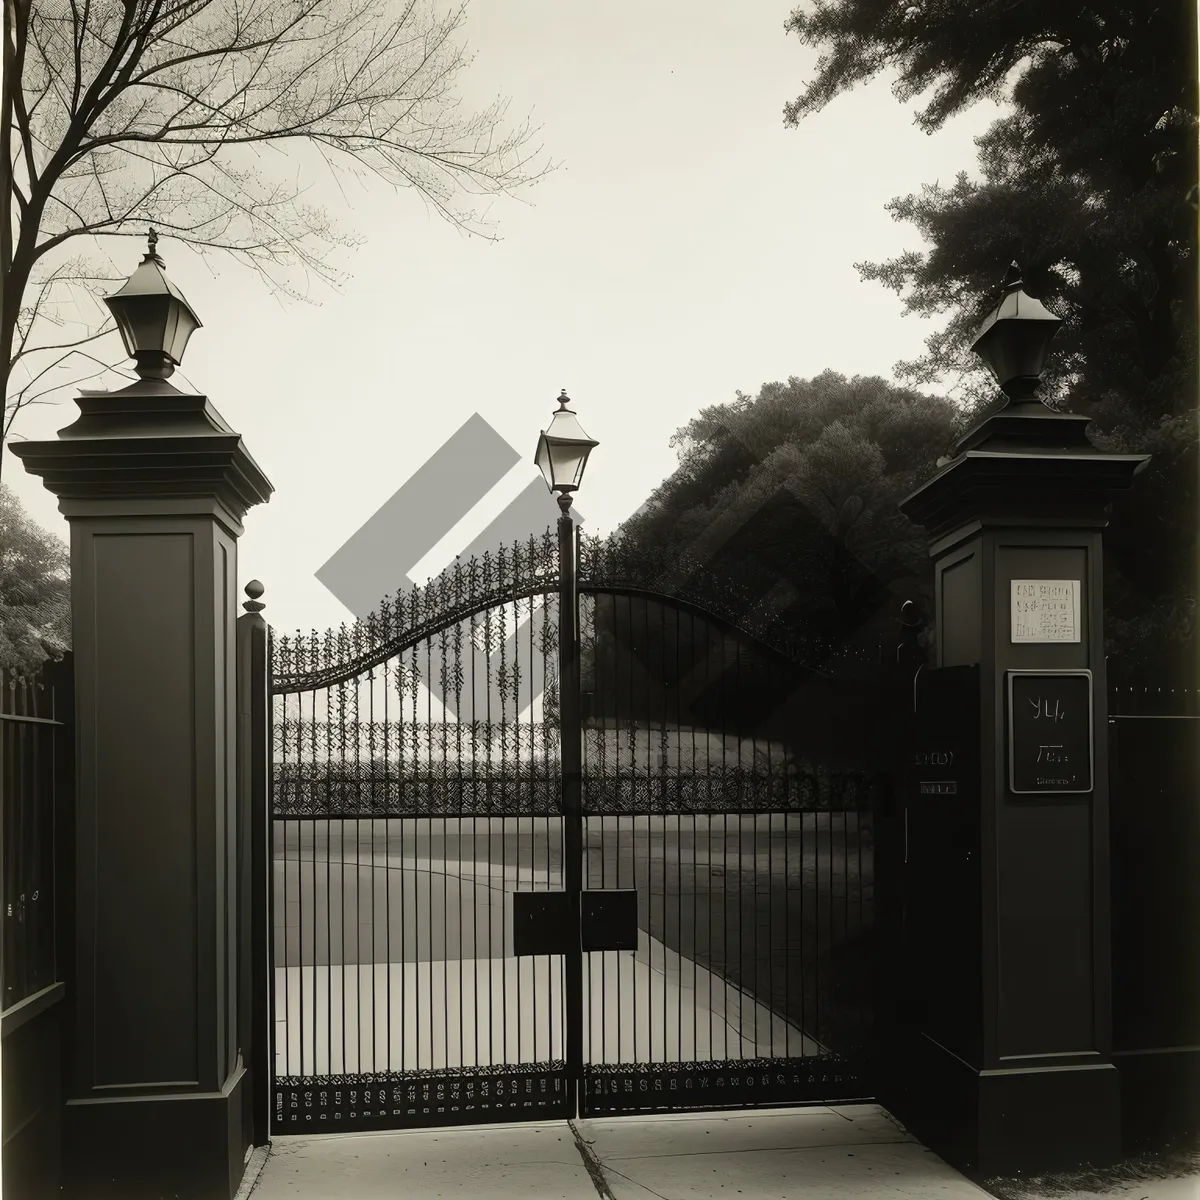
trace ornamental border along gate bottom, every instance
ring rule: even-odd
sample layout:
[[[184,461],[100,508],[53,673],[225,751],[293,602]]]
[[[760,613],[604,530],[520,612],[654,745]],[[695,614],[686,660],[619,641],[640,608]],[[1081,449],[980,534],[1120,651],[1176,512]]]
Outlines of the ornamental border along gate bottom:
[[[583,945],[628,945],[584,952],[582,1011],[567,1012],[563,954],[552,954],[554,896],[565,894],[561,797],[555,543],[550,534],[447,571],[347,631],[270,639],[269,686],[271,1132],[313,1133],[565,1118],[583,1116],[840,1102],[870,1098],[863,1067],[872,1033],[873,823],[890,776],[869,754],[878,690],[860,662],[853,681],[804,666],[804,653],[769,630],[740,627],[704,580],[664,593],[612,544],[580,539],[579,623],[583,684],[583,886],[593,901]],[[584,1028],[583,1078],[569,1078],[563,1045],[570,1020]],[[626,905],[636,894],[636,931]]]

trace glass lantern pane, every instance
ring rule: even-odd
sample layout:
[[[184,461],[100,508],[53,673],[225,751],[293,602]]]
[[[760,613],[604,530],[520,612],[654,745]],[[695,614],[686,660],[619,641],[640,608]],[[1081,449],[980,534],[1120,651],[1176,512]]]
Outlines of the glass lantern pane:
[[[535,458],[535,462],[542,474],[549,488],[553,488],[554,482],[550,458],[549,445],[546,439],[543,435],[539,440]]]
[[[568,443],[560,443],[552,447],[551,452],[554,480],[556,484],[574,487],[578,485],[585,461],[587,447]]]

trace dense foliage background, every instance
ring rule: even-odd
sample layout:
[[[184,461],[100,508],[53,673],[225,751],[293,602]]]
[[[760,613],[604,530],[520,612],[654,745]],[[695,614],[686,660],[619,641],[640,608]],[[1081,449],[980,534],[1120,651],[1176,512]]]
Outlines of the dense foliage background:
[[[28,675],[36,672],[48,658],[59,658],[70,647],[71,625],[69,571],[69,553],[66,545],[30,520],[9,487],[0,483],[0,680],[16,675]]]
[[[866,645],[894,624],[900,598],[930,597],[927,547],[921,532],[901,514],[896,504],[936,468],[937,460],[949,446],[962,419],[949,401],[873,378],[847,378],[829,370],[814,379],[765,384],[756,397],[740,394],[731,404],[707,408],[675,435],[680,465],[622,530],[625,536],[664,556],[688,558],[733,583],[748,605],[765,606],[800,635],[825,642],[825,657],[836,656],[839,648]]]

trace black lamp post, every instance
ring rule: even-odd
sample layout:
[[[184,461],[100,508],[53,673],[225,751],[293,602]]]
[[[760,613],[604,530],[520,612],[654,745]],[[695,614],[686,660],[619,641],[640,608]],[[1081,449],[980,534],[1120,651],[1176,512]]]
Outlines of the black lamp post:
[[[166,380],[180,363],[190,336],[202,324],[180,291],[165,275],[165,264],[157,252],[157,234],[152,227],[148,234],[148,253],[121,289],[104,300],[115,319],[129,356],[135,360],[137,373],[143,379]]]
[[[1009,268],[1003,282],[1005,290],[998,304],[984,321],[970,349],[989,367],[1011,405],[1041,403],[1036,396],[1050,343],[1063,321],[1024,291],[1021,267],[1014,261]]]
[[[578,1085],[583,1073],[583,991],[581,917],[583,829],[582,806],[582,741],[575,525],[570,515],[571,493],[578,490],[590,453],[599,444],[583,431],[563,389],[548,429],[541,432],[535,460],[552,492],[557,492],[560,515],[557,526],[559,558],[560,762],[564,837],[564,887],[567,897],[570,939],[565,957],[566,1027],[565,1057],[576,1115],[579,1110]]]

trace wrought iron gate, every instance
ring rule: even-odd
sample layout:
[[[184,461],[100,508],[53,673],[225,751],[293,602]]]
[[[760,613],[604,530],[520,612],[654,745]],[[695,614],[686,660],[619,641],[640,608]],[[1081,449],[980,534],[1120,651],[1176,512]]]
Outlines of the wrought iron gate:
[[[576,1084],[585,1114],[848,1100],[870,1094],[859,1069],[871,1027],[872,811],[887,777],[868,757],[871,724],[862,684],[844,686],[803,666],[806,651],[765,625],[746,630],[745,610],[696,575],[669,584],[618,544],[581,540],[579,585],[584,704],[583,886],[637,895],[637,931],[628,949],[585,952],[582,1011],[567,1011],[563,956],[528,942],[520,911],[564,888],[564,835],[560,786],[556,544],[550,533],[450,570],[352,627],[318,636],[273,637],[271,643],[273,1128],[277,1132],[391,1128],[574,1116]],[[568,1021],[584,1025],[583,1079],[569,1079],[563,1050]]]

